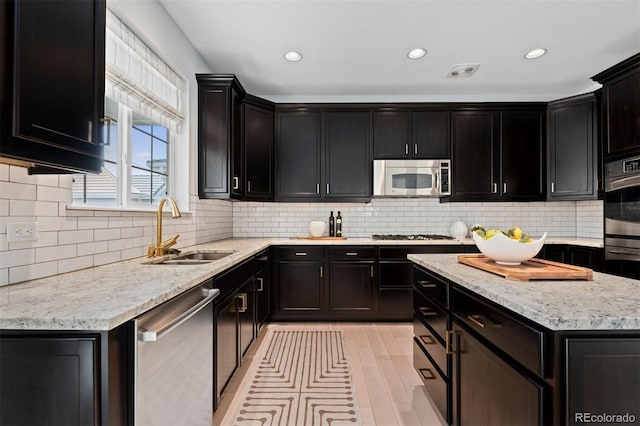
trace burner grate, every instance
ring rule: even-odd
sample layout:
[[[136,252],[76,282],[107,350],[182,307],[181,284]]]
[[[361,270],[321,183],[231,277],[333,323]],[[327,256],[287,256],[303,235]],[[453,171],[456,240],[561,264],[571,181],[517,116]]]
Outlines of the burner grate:
[[[453,240],[454,238],[450,236],[445,235],[433,234],[412,234],[408,235],[394,234],[374,234],[371,239],[378,240]]]

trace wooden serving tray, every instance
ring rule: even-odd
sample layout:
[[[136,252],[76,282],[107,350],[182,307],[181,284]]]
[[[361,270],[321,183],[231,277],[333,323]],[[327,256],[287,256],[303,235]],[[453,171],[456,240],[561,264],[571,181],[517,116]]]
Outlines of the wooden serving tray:
[[[481,254],[472,254],[470,255],[458,255],[458,262],[470,266],[502,276],[508,280],[517,281],[544,280],[585,280],[589,281],[593,280],[593,272],[591,269],[562,263],[534,258],[523,262],[519,265],[510,266],[497,264],[496,262]]]
[[[345,240],[348,238],[343,236],[341,237],[336,237],[324,236],[320,237],[304,236],[298,236],[294,238],[300,240]]]

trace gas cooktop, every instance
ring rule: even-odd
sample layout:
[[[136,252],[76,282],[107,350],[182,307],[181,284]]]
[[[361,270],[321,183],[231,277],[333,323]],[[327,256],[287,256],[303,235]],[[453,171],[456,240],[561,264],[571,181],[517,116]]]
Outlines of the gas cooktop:
[[[412,234],[408,235],[392,234],[376,234],[372,235],[372,240],[453,240],[454,238],[450,236],[445,235],[431,234]]]

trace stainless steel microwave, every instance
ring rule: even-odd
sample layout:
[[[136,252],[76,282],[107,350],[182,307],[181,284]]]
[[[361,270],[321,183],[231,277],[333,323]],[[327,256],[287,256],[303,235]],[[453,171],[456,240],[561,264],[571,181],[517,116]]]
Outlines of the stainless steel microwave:
[[[391,197],[437,197],[450,195],[451,169],[451,160],[374,160],[374,170],[373,195],[380,197],[386,196]]]

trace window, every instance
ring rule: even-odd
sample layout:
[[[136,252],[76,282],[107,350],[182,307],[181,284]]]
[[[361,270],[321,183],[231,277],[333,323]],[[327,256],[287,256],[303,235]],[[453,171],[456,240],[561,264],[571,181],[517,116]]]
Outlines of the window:
[[[169,176],[169,145],[170,133],[167,128],[144,117],[110,98],[106,98],[105,107],[106,114],[110,121],[109,126],[105,130],[109,143],[105,147],[105,161],[102,172],[97,175],[89,175],[75,174],[72,187],[73,201],[74,205],[134,207],[142,207],[156,205],[159,200],[168,194]]]
[[[105,50],[106,57],[105,112],[110,121],[104,128],[108,142],[104,150],[105,161],[102,172],[97,175],[75,175],[72,191],[74,205],[128,207],[139,207],[152,206],[168,194],[170,178],[170,141],[172,132],[179,132],[184,119],[182,112],[182,100],[185,95],[185,80],[165,62],[117,16],[108,9],[107,14],[106,43]]]

